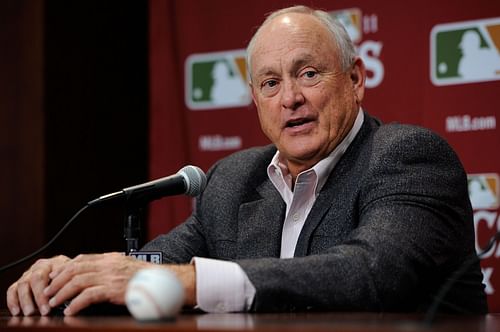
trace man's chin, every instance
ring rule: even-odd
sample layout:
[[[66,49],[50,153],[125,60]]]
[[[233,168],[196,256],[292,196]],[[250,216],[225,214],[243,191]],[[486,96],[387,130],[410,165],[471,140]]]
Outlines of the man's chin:
[[[286,161],[298,165],[303,165],[312,167],[315,164],[322,159],[320,151],[317,149],[310,149],[301,148],[297,149],[291,149],[287,150],[287,153],[283,153],[280,149],[280,152]]]

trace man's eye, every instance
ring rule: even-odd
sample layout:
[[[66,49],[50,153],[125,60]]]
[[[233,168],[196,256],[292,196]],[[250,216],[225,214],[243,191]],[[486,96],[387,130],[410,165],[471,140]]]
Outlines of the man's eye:
[[[308,70],[310,71],[306,71],[303,75],[307,78],[314,78],[317,74],[317,72],[316,71]]]
[[[277,85],[279,83],[275,80],[268,80],[264,82],[263,82],[262,86],[266,88],[271,88]]]

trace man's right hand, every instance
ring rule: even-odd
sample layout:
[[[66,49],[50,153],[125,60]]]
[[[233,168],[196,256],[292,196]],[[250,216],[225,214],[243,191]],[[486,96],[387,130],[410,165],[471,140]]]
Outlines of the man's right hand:
[[[38,312],[42,315],[47,315],[50,311],[49,300],[48,296],[44,295],[43,290],[49,285],[50,281],[49,275],[52,271],[71,259],[61,255],[48,259],[40,259],[25,272],[22,277],[10,286],[7,292],[7,305],[10,311],[13,316],[19,315],[22,312],[25,316],[29,316]]]

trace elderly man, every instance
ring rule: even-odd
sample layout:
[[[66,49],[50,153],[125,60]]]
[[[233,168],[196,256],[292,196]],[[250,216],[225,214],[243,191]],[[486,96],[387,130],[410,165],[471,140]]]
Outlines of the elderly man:
[[[206,190],[197,200],[197,208],[190,218],[171,232],[148,243],[144,249],[162,251],[168,263],[164,266],[178,275],[186,290],[186,305],[196,306],[206,311],[279,311],[300,310],[421,311],[427,308],[440,288],[465,261],[475,257],[472,218],[465,173],[457,157],[445,141],[425,129],[394,124],[383,125],[361,109],[364,92],[365,69],[343,27],[330,19],[327,13],[298,5],[270,14],[248,45],[248,62],[253,98],[256,105],[262,129],[274,145],[239,152],[222,160],[210,169]],[[62,256],[36,262],[7,292],[8,305],[12,314],[48,314],[53,307],[72,299],[64,314],[71,315],[93,303],[106,301],[123,304],[126,283],[137,270],[151,265],[118,254],[81,255],[73,259]],[[487,308],[478,259],[455,283],[441,305],[441,310],[485,313]]]

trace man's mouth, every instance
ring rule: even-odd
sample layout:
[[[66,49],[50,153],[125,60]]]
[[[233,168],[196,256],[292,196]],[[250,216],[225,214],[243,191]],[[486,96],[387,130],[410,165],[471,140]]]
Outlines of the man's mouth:
[[[297,127],[303,125],[312,121],[312,119],[302,118],[298,119],[296,119],[287,121],[286,124],[285,128],[290,128]]]

